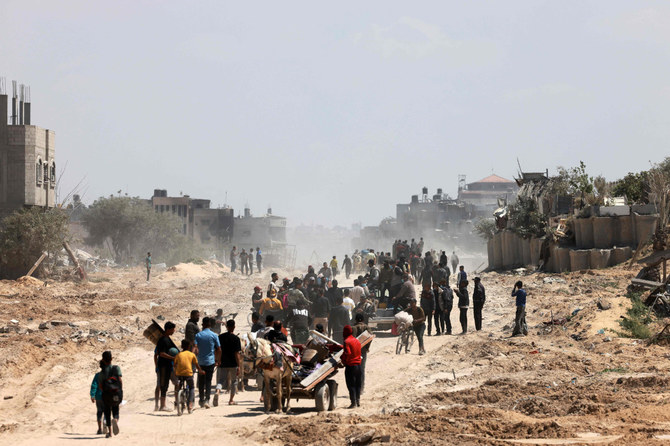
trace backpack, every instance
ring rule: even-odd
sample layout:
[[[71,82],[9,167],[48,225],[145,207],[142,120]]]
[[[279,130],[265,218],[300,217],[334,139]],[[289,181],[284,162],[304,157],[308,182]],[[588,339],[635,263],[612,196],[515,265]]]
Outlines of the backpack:
[[[119,405],[123,398],[122,384],[118,375],[118,367],[113,365],[108,367],[100,374],[103,402],[108,405]]]

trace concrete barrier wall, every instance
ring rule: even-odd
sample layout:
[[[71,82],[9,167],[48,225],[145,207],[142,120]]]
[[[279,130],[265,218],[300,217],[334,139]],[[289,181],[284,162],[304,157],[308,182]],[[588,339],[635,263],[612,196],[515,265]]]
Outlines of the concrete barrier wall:
[[[571,271],[578,271],[588,269],[590,268],[590,250],[570,250],[570,265]]]
[[[634,216],[629,216],[616,219],[618,223],[617,227],[617,231],[614,243],[615,246],[630,246],[634,244],[633,221]]]
[[[590,258],[589,260],[590,264],[590,268],[595,269],[602,269],[608,267],[609,265],[611,254],[612,249],[603,249],[599,250],[595,249],[590,251]]]
[[[573,221],[573,230],[575,238],[575,243],[576,247],[581,248],[584,246],[583,235],[584,231],[582,227],[582,221],[586,219],[576,219],[576,217]]]
[[[582,248],[589,249],[594,247],[594,230],[592,221],[593,217],[588,218],[584,220],[581,227],[583,231],[582,237],[583,243]]]
[[[519,239],[522,252],[523,256],[523,266],[527,266],[532,264],[531,259],[531,240],[529,239]]]
[[[590,240],[597,243],[602,249],[592,247],[583,249],[562,248],[555,246],[550,247],[551,255],[544,270],[551,272],[577,271],[591,268],[598,269],[623,263],[632,257],[632,247],[623,245],[633,237],[636,244],[638,236],[648,240],[655,231],[657,220],[657,216],[647,216],[634,215],[621,217],[593,217],[585,219],[575,219],[575,234],[580,231],[588,236],[582,239],[583,244]],[[489,260],[489,267],[495,269],[509,269],[521,266],[538,266],[542,243],[542,239],[523,239],[510,231],[504,231],[496,234],[488,243],[487,248]]]
[[[650,240],[651,236],[655,233],[656,227],[658,220],[658,216],[646,215],[633,215],[634,220],[635,240],[635,246],[641,242]]]
[[[592,217],[593,231],[593,246],[585,246],[586,249],[595,248],[602,249],[614,247],[614,236],[617,231],[615,227],[616,218],[606,217]]]
[[[629,247],[618,247],[611,250],[609,262],[609,266],[612,266],[620,264],[628,260],[632,257],[632,249]]]
[[[620,246],[630,246],[635,247],[642,241],[648,241],[655,231],[658,220],[657,215],[639,215],[633,214],[625,216],[579,218],[574,219],[575,246],[579,249],[607,249]]]
[[[542,243],[542,239],[534,238],[530,240],[530,258],[531,256],[530,265],[539,265],[540,254]]]
[[[493,253],[494,247],[494,242],[490,239],[487,243],[487,252],[488,264],[488,268],[491,269],[495,268],[494,263],[494,257]]]
[[[571,261],[570,254],[571,250],[567,248],[557,248],[554,252],[556,258],[554,264],[554,272],[565,272],[571,270]]]

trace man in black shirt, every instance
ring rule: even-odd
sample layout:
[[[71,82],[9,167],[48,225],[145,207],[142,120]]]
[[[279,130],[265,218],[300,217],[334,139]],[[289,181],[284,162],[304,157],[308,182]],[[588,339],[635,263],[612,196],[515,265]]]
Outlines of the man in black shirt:
[[[309,327],[311,324],[312,320],[307,309],[303,302],[298,302],[297,308],[291,309],[287,320],[287,324],[290,329],[291,336],[293,344],[305,344],[309,336]]]
[[[474,277],[474,288],[472,296],[473,298],[474,315],[475,325],[477,331],[481,330],[482,326],[482,310],[486,299],[484,286],[481,283],[481,279],[478,277]]]
[[[337,305],[336,302],[338,297],[343,299],[343,293],[342,289],[338,287],[338,282],[335,278],[331,283],[331,287],[325,292],[325,296],[326,296],[329,302],[331,308]]]
[[[178,353],[179,351],[170,337],[175,331],[175,324],[169,321],[165,323],[163,336],[158,340],[156,348],[158,356],[157,361],[157,365],[159,373],[160,391],[160,406],[159,410],[163,411],[167,411],[166,404],[166,398],[167,392],[173,371],[173,362],[175,356],[170,354],[171,350]]]
[[[185,327],[185,339],[192,343],[195,343],[195,335],[199,333],[200,331],[198,324],[200,317],[199,310],[191,310],[190,317]],[[195,353],[197,354],[197,349]]]
[[[228,405],[235,405],[234,398],[238,386],[237,379],[243,375],[243,362],[241,350],[241,342],[238,336],[234,334],[235,326],[235,321],[232,319],[226,322],[227,332],[219,335],[219,340],[221,347],[221,355],[220,366],[218,367],[217,386],[216,394],[214,398],[215,404],[218,403],[218,396],[220,391],[225,384],[230,393]]]
[[[330,311],[331,305],[329,299],[324,296],[323,289],[319,289],[317,293],[317,297],[313,303],[312,308],[312,313],[314,317],[313,325],[320,324],[327,328],[328,320],[328,316]]]
[[[260,316],[257,312],[253,312],[252,315],[252,323],[251,332],[255,333],[265,328],[265,325],[260,322]]]
[[[346,307],[343,306],[343,298],[339,297],[336,302],[336,304],[330,311],[328,322],[328,328],[329,336],[339,343],[343,344],[343,327],[350,324],[349,312]]]

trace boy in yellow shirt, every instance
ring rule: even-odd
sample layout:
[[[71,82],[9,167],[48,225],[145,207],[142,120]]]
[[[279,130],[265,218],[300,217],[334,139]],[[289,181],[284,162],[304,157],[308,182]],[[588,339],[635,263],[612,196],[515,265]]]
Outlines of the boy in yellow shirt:
[[[186,378],[186,382],[189,388],[188,405],[188,412],[191,413],[193,409],[194,398],[195,394],[195,388],[193,376],[193,367],[195,366],[199,374],[204,375],[205,371],[199,366],[196,355],[191,351],[192,343],[184,338],[181,343],[182,351],[176,355],[174,360],[175,368],[175,374],[178,379],[181,377]]]

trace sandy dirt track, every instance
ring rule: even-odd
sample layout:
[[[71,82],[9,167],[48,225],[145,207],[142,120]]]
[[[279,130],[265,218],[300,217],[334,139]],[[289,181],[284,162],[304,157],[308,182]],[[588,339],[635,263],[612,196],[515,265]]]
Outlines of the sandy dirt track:
[[[619,268],[585,274],[527,276],[529,337],[510,338],[514,302],[508,295],[517,275],[482,274],[488,297],[484,312],[484,330],[475,333],[470,311],[470,333],[464,336],[426,337],[426,356],[418,356],[418,346],[408,355],[394,355],[395,338],[382,332],[373,343],[367,366],[366,389],[360,409],[349,411],[343,372],[336,375],[340,385],[339,410],[316,415],[312,401],[292,401],[292,415],[265,415],[255,389],[237,395],[239,406],[196,410],[192,415],[153,412],[154,375],[151,344],[142,337],[142,331],[158,314],[182,328],[192,307],[211,314],[219,307],[226,313],[239,310],[238,325],[244,330],[253,285],[266,286],[270,271],[247,278],[212,263],[205,265],[178,265],[175,271],[160,272],[149,285],[142,281],[141,269],[111,270],[95,273],[88,284],[54,283],[45,287],[33,282],[0,282],[0,325],[17,318],[20,331],[0,335],[0,439],[16,444],[77,444],[107,440],[95,434],[95,408],[87,394],[101,351],[111,349],[123,371],[126,403],[121,409],[121,435],[113,440],[128,444],[183,444],[190,442],[222,440],[234,444],[344,444],[346,436],[374,428],[378,434],[390,435],[392,444],[509,444],[516,441],[532,444],[663,444],[670,434],[670,402],[667,347],[645,345],[631,339],[619,338],[611,331],[629,303],[623,294],[632,272]],[[575,309],[581,309],[566,325],[549,327],[541,322],[571,314]],[[39,330],[39,324],[52,320],[72,323]],[[596,308],[597,299],[607,299],[613,307],[605,312]],[[459,330],[457,313],[451,314],[455,334]]]

